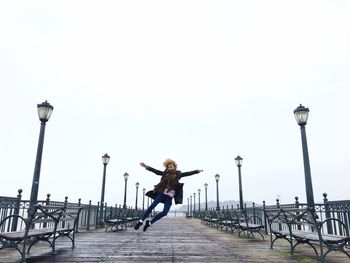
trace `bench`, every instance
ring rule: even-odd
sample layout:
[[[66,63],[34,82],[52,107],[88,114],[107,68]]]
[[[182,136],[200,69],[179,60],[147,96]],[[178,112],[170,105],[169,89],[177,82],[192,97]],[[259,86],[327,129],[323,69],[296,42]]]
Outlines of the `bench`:
[[[339,218],[327,218],[326,220],[320,221],[316,212],[313,208],[265,208],[264,213],[268,223],[270,232],[270,248],[272,249],[275,242],[279,239],[283,239],[289,242],[290,248],[290,253],[292,256],[297,246],[301,244],[309,245],[314,250],[316,255],[319,256],[319,261],[323,263],[327,254],[333,251],[340,251],[344,253],[350,258],[350,254],[345,249],[346,245],[350,242],[349,230],[345,224]],[[334,229],[334,234],[333,231],[330,226]]]
[[[237,209],[235,210],[208,211],[199,214],[202,223],[210,226],[214,226],[218,229],[223,230],[225,227],[225,230],[231,229],[231,233],[237,231],[239,236],[243,233],[246,233],[248,237],[254,237],[254,233],[259,234],[263,240],[265,239],[261,231],[263,230],[264,226],[262,222],[261,218],[255,215],[251,216],[248,215],[245,209],[241,210]]]
[[[254,233],[260,234],[259,235],[263,238],[261,239],[266,240],[261,232],[264,228],[264,225],[262,224],[262,220],[259,216],[255,215],[248,216],[246,209],[240,210],[242,209],[236,209],[238,210],[233,210],[231,215],[231,219],[233,231],[237,230],[239,235],[239,237],[242,232],[246,233],[249,238],[251,236],[254,237]]]
[[[1,246],[0,250],[10,248],[16,249],[21,254],[22,260],[25,263],[26,255],[30,253],[31,248],[37,243],[41,241],[47,242],[51,248],[52,253],[55,253],[56,240],[60,237],[68,237],[72,243],[72,247],[74,247],[75,237],[79,215],[81,208],[79,207],[68,207],[67,204],[57,204],[52,205],[36,205],[32,210],[28,209],[28,218],[25,218],[19,215],[9,215],[0,222],[0,242]]]
[[[209,211],[201,211],[199,214],[200,219],[201,217],[201,223],[210,226],[216,226],[217,228],[219,227],[218,222],[219,221],[218,219],[219,215],[218,215],[217,211],[211,210]]]
[[[112,231],[117,231],[125,229],[129,226],[131,226],[135,225],[138,220],[139,220],[141,216],[143,211],[141,210],[120,209],[117,209],[115,213],[111,214],[108,219],[105,219],[105,231],[111,230]]]
[[[117,209],[115,213],[111,214],[109,218],[107,219],[105,219],[105,231],[111,230],[112,231],[117,231],[125,229],[127,226],[127,218],[128,210],[126,209]]]

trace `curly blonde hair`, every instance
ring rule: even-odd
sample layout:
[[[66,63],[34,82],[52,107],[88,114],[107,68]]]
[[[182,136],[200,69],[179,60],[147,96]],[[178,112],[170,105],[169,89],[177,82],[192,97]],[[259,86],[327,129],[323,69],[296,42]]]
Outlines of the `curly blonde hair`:
[[[164,167],[167,168],[169,164],[174,164],[172,165],[176,168],[174,169],[177,169],[177,165],[175,161],[170,159],[166,159],[163,163]]]

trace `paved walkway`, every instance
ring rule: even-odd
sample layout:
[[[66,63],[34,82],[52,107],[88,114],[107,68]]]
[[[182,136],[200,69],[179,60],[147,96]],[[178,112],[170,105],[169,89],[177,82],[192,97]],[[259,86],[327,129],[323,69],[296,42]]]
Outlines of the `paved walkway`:
[[[190,263],[203,262],[229,262],[260,263],[264,262],[277,263],[302,262],[317,262],[312,250],[301,247],[300,252],[291,258],[288,252],[288,244],[282,240],[273,251],[269,249],[269,237],[266,237],[267,241],[263,241],[259,238],[255,239],[240,238],[235,234],[222,232],[201,224],[198,219],[172,218],[164,218],[144,232],[141,228],[137,231],[129,227],[126,231],[112,232],[105,232],[101,229],[95,231],[78,233],[76,237],[76,245],[74,249],[69,248],[69,243],[63,242],[57,243],[57,255],[50,255],[48,249],[44,248],[34,250],[27,262],[109,262],[186,262]],[[8,252],[0,251],[0,262],[19,262],[19,254],[15,251]],[[339,263],[350,262],[349,258],[345,255],[340,253],[332,253],[326,262]]]

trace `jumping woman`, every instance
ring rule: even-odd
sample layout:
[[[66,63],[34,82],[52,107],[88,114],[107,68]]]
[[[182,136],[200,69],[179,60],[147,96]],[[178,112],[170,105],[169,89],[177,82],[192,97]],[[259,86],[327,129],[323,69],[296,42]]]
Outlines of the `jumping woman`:
[[[166,170],[162,171],[158,170],[151,167],[142,162],[139,164],[147,170],[161,176],[160,182],[155,186],[154,190],[147,192],[146,195],[154,200],[134,227],[135,230],[138,230],[143,223],[145,219],[149,216],[152,210],[160,203],[164,203],[164,207],[162,212],[158,213],[152,220],[146,220],[143,230],[144,232],[150,226],[163,217],[166,216],[169,211],[172,204],[172,199],[174,198],[176,204],[182,204],[183,194],[183,183],[178,183],[181,178],[202,172],[204,170],[196,170],[182,173],[182,172],[177,170],[177,164],[172,159],[166,159],[163,164]]]

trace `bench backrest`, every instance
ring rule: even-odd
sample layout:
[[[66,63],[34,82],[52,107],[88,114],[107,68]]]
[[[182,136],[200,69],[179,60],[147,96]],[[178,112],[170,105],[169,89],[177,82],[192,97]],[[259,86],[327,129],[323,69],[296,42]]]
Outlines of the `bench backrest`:
[[[268,222],[270,229],[279,231],[284,230],[289,230],[291,234],[296,231],[300,231],[318,233],[322,241],[322,235],[328,233],[327,228],[329,228],[329,224],[333,225],[333,229],[337,229],[337,232],[332,234],[349,237],[349,230],[347,227],[347,225],[338,218],[328,218],[325,220],[319,220],[318,216],[315,210],[308,208],[277,208],[273,209],[265,209],[264,212]]]
[[[78,226],[78,222],[80,213],[82,209],[81,207],[77,206],[72,206],[68,205],[70,206],[65,206],[65,207],[63,211],[61,219],[59,223],[59,227],[63,228],[72,229],[76,230]]]
[[[311,210],[307,208],[276,208],[272,209],[264,209],[265,216],[269,225],[270,229],[275,230],[280,230],[278,231],[285,230],[300,230],[313,232],[317,232],[319,227],[318,226],[319,222],[317,220],[317,215]]]

